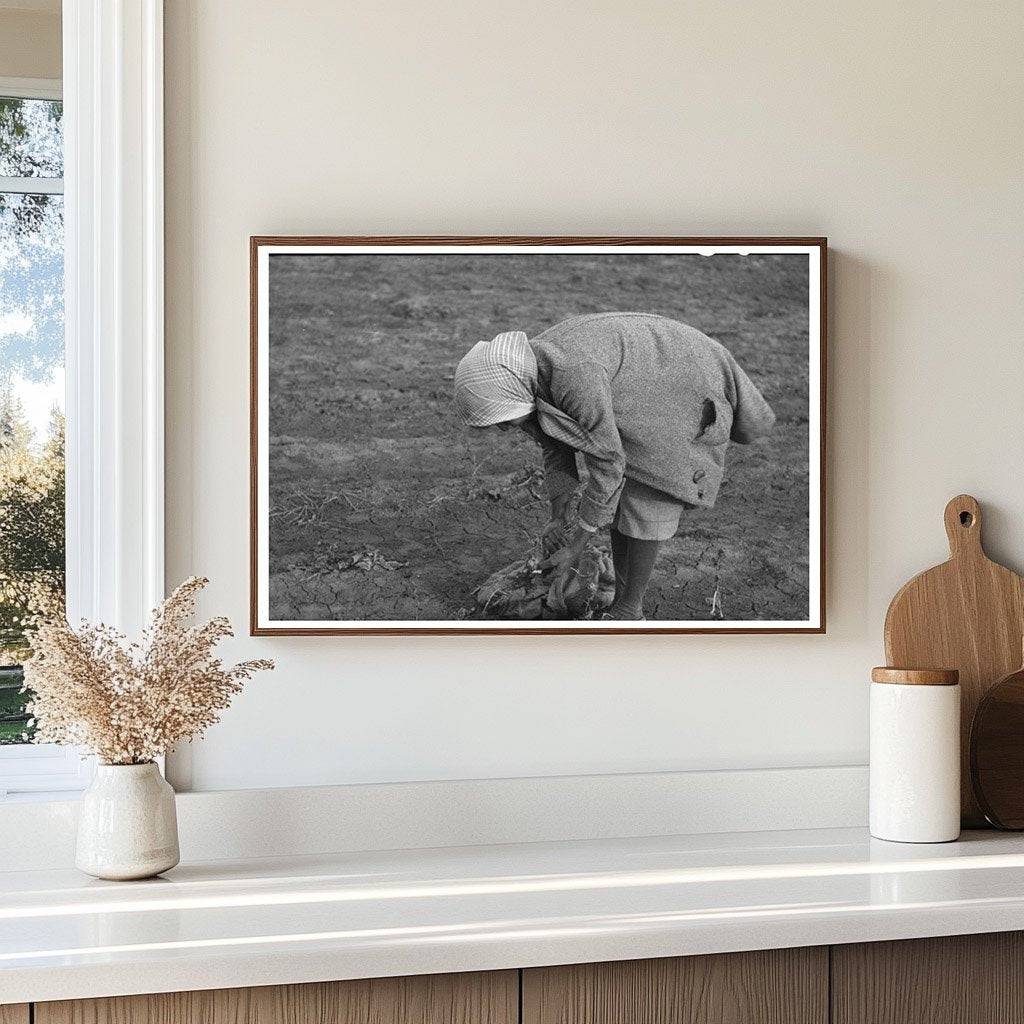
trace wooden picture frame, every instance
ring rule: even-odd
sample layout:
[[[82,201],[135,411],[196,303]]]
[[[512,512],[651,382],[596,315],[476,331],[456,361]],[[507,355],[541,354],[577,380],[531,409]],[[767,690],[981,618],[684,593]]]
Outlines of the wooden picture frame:
[[[825,498],[827,382],[827,240],[822,237],[419,236],[270,236],[250,238],[250,633],[255,636],[435,635],[688,634],[824,633],[826,628],[826,515]],[[479,619],[327,620],[274,617],[270,611],[270,403],[270,259],[279,256],[471,256],[480,255],[700,256],[768,257],[785,254],[806,257],[807,285],[806,449],[807,453],[806,509],[807,615],[802,619],[602,621],[551,620],[515,621]],[[386,565],[405,566],[374,551],[371,557]],[[515,324],[494,324],[494,333]],[[291,391],[304,401],[309,392]],[[439,384],[450,389],[450,377]]]

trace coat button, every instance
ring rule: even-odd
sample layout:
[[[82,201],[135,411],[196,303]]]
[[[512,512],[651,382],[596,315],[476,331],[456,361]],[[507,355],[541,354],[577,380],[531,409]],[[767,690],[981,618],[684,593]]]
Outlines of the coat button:
[[[693,482],[698,483],[706,476],[706,472],[702,470],[697,470],[693,475]]]

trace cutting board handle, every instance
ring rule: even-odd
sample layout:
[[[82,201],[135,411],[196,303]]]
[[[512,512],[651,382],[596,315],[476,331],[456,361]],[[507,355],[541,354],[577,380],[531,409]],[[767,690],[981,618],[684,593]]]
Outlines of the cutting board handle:
[[[951,499],[946,506],[944,514],[945,527],[952,557],[971,556],[984,557],[981,534],[981,509],[978,502],[973,496],[962,494]]]

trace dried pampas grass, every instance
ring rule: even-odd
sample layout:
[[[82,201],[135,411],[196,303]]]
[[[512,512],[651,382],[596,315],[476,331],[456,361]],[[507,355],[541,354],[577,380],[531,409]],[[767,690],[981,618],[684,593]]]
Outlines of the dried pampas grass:
[[[250,660],[226,669],[213,652],[218,641],[233,635],[229,620],[220,616],[199,627],[188,625],[196,606],[196,597],[209,581],[195,576],[184,582],[156,609],[140,643],[128,644],[123,634],[107,626],[84,623],[75,631],[63,618],[37,622],[30,637],[33,654],[25,664],[25,688],[33,694],[29,709],[36,719],[35,741],[87,747],[106,765],[146,764],[184,740],[196,737],[217,722],[245,681],[256,671],[273,669],[272,660]]]

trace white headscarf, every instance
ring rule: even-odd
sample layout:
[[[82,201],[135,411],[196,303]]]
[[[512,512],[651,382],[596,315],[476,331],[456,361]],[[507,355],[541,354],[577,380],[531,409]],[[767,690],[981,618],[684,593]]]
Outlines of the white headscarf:
[[[483,427],[507,421],[534,412],[537,375],[536,358],[523,331],[499,333],[491,342],[480,341],[460,360],[455,373],[455,401],[459,416],[470,426]]]

